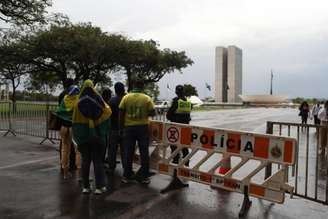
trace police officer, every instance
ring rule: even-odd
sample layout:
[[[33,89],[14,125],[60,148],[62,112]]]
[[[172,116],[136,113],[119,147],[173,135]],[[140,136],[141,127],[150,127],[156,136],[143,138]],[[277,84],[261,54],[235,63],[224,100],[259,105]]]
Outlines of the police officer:
[[[177,97],[173,98],[171,106],[168,111],[166,116],[169,121],[177,123],[190,124],[188,123],[192,120],[190,114],[192,109],[192,105],[191,103],[186,97],[184,93],[184,87],[181,85],[177,85],[175,91]],[[188,148],[184,148],[182,149],[183,157],[185,157],[189,154]],[[173,162],[174,163],[179,164],[180,154],[176,154],[178,155],[174,157]],[[172,153],[176,150],[177,147],[173,145],[170,145]],[[188,167],[189,161],[185,163]]]

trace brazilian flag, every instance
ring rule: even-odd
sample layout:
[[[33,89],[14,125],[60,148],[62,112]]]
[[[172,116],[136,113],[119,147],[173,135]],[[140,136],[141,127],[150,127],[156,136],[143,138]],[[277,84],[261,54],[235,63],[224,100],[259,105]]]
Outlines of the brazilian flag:
[[[93,84],[91,80],[86,80],[84,83],[78,98],[77,102],[74,106],[72,122],[73,134],[74,141],[79,145],[81,145],[85,143],[93,137],[97,137],[104,144],[106,144],[106,139],[108,135],[110,127],[110,117],[112,113],[111,109],[105,102],[94,88]],[[89,116],[94,112],[98,116]],[[101,108],[101,110],[98,109]]]
[[[65,123],[71,124],[72,122],[72,117],[74,105],[75,105],[78,99],[78,95],[65,95],[65,96],[55,113],[57,116],[58,117]]]

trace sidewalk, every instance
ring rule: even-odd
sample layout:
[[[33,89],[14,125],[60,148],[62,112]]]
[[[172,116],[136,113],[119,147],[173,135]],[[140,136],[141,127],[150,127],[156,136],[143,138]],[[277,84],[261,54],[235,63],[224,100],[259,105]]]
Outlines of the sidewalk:
[[[179,191],[174,191],[163,195],[158,192],[169,183],[170,177],[155,174],[150,185],[144,186],[136,183],[123,186],[120,182],[121,169],[119,168],[114,178],[108,178],[109,192],[100,196],[92,195],[82,195],[76,178],[65,181],[60,178],[58,153],[56,149],[57,145],[48,144],[38,145],[42,139],[22,136],[15,137],[9,136],[0,138],[0,218],[17,219],[26,218],[30,219],[53,218],[71,219],[106,218],[149,218],[153,219],[160,218],[238,218],[238,214],[243,198],[241,194],[214,190],[207,186],[191,182],[189,187]],[[274,204],[252,198],[253,204],[246,218],[296,218],[301,219],[316,218],[327,218],[328,212],[328,206],[297,198],[290,199],[287,196],[284,205]]]

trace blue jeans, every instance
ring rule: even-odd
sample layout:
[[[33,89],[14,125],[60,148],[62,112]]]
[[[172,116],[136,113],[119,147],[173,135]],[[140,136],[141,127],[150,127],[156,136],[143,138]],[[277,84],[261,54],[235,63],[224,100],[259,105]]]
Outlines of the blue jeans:
[[[101,188],[105,186],[105,175],[104,168],[103,155],[106,148],[106,147],[100,140],[96,138],[91,138],[88,142],[84,144],[79,146],[79,149],[81,153],[82,157],[82,180],[83,186],[84,188],[88,188],[90,187],[89,180],[90,168],[91,162],[93,162],[95,178],[96,188]]]
[[[123,176],[128,178],[132,176],[133,174],[132,168],[134,151],[136,143],[137,141],[138,145],[140,154],[141,164],[140,170],[138,172],[138,177],[143,178],[147,178],[149,174],[149,140],[148,125],[140,125],[138,126],[128,126],[124,128],[123,138],[124,156],[124,163],[123,161],[124,172]]]

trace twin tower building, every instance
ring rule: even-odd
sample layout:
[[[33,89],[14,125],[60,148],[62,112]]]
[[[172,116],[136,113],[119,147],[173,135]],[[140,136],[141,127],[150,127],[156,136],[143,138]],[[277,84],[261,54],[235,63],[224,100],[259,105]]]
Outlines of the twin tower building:
[[[232,103],[241,102],[241,98],[238,96],[242,94],[242,50],[235,46],[228,46],[227,48],[223,47],[216,47],[215,54],[215,102],[227,102]]]

